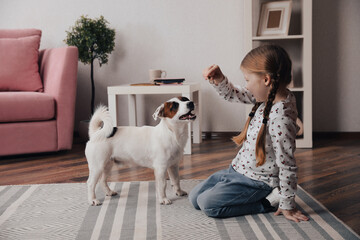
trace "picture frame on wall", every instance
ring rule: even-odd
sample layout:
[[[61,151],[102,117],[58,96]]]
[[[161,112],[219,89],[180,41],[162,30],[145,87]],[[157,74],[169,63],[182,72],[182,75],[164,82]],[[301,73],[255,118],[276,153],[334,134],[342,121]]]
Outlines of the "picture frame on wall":
[[[266,2],[262,3],[261,8],[258,27],[257,36],[287,36],[288,34],[291,14],[292,6],[292,1],[275,1],[273,2]]]

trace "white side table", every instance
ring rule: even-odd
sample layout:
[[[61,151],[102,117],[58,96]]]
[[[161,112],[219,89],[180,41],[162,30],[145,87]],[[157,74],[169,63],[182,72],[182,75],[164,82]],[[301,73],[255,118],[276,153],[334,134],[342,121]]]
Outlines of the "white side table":
[[[190,100],[194,101],[195,106],[195,110],[197,117],[193,124],[193,143],[201,143],[202,140],[201,135],[201,116],[202,112],[201,107],[201,100],[200,83],[192,82],[186,82],[181,85],[171,85],[149,86],[135,86],[127,85],[111,86],[107,88],[109,109],[113,121],[117,126],[117,95],[128,95],[129,126],[137,126],[136,105],[136,94],[180,94],[185,97],[189,98]],[[191,123],[189,123],[189,138],[185,147],[184,154],[191,154]]]

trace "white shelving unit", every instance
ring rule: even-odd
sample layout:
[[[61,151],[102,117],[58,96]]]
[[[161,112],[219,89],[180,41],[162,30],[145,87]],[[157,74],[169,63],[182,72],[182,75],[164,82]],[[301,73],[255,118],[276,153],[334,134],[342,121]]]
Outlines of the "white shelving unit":
[[[286,36],[257,36],[257,31],[261,6],[262,2],[270,2],[267,0],[244,0],[244,49],[246,53],[252,49],[263,44],[272,43],[282,46],[289,54],[293,64],[293,87],[290,89],[296,97],[299,117],[303,123],[304,130],[304,134],[296,140],[297,148],[312,148],[313,144],[312,137],[312,0],[292,0],[292,10],[289,28],[289,34]],[[251,110],[251,106],[246,108],[247,113]]]

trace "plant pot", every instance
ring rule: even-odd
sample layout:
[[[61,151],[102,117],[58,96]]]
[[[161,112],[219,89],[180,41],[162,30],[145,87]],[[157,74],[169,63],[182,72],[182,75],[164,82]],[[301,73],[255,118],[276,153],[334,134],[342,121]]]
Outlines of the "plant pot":
[[[89,127],[89,122],[91,121],[87,120],[82,120],[81,122],[80,120],[79,129],[79,134],[80,138],[83,142],[87,142],[89,139],[88,131]]]

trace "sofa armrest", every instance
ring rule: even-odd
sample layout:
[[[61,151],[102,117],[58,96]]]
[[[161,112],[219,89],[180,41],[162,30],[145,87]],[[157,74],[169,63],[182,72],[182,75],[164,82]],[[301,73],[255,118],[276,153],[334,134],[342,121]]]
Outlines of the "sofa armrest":
[[[76,94],[77,80],[78,60],[78,49],[75,47],[64,47],[62,48],[45,49],[40,51],[39,58],[40,75],[44,85],[44,92],[54,97],[56,104],[55,108],[56,110],[57,131],[58,139],[58,150],[65,149],[71,149],[73,139],[74,121]]]

